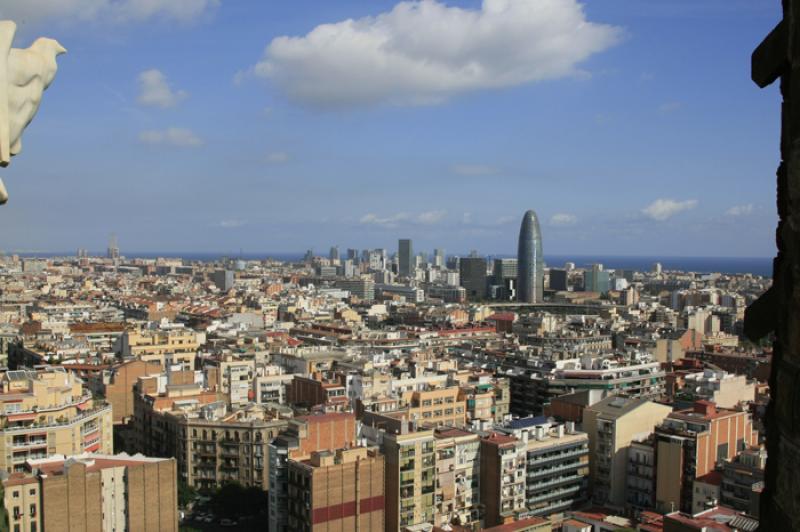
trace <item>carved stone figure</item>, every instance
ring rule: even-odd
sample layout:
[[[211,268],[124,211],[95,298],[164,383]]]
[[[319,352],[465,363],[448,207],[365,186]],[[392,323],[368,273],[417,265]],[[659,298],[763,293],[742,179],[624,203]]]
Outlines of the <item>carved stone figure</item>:
[[[42,98],[43,91],[52,83],[57,71],[56,57],[66,51],[57,41],[47,38],[39,38],[27,49],[10,48],[16,31],[16,24],[11,21],[0,21],[0,166],[5,167],[9,165],[12,156],[17,155],[22,150],[22,134],[37,112]],[[6,203],[8,197],[5,187],[0,179],[0,204]]]

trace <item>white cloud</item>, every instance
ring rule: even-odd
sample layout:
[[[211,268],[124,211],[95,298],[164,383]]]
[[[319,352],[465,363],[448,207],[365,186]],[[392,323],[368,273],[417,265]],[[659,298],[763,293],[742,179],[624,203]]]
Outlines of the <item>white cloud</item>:
[[[489,176],[497,173],[497,169],[491,166],[470,164],[459,164],[452,166],[451,171],[457,175],[466,176]]]
[[[159,107],[164,108],[173,107],[189,95],[183,90],[174,91],[170,86],[164,74],[159,69],[150,69],[140,73],[138,80],[140,92],[139,91],[138,102],[142,105]]]
[[[663,114],[667,114],[675,112],[681,109],[683,106],[682,102],[673,101],[663,103],[659,107],[659,112]]]
[[[754,206],[751,204],[747,204],[745,205],[740,205],[734,206],[730,208],[726,211],[726,215],[736,217],[741,216],[745,216],[751,214],[754,210]]]
[[[431,225],[440,222],[446,215],[446,211],[442,210],[435,211],[424,212],[420,214],[416,217],[416,221],[421,224]]]
[[[303,37],[282,36],[273,39],[266,49],[263,58],[251,70],[257,76],[272,80],[289,98],[311,106],[330,107],[385,103],[413,105],[438,103],[457,93],[512,86],[582,74],[577,65],[591,56],[616,44],[622,38],[620,28],[588,21],[581,5],[575,0],[484,0],[480,10],[449,7],[435,0],[399,2],[391,11],[375,16],[320,25]]]
[[[45,20],[56,20],[60,22],[74,22],[96,20],[119,22],[137,22],[155,18],[187,22],[201,17],[219,5],[220,0],[6,0],[0,8],[0,19],[10,19],[21,24],[36,23]]]
[[[640,211],[646,216],[657,221],[664,221],[680,212],[692,209],[697,206],[697,200],[692,199],[681,201],[666,198],[662,198],[656,200]]]
[[[289,161],[289,155],[284,152],[271,152],[266,156],[267,162],[274,163],[283,163]]]
[[[559,226],[566,226],[573,225],[577,222],[577,218],[575,215],[566,213],[558,213],[553,215],[550,219],[550,225]]]
[[[219,227],[224,228],[237,228],[246,225],[246,223],[244,220],[234,219],[227,219],[219,222]]]
[[[149,144],[168,145],[182,147],[194,147],[202,145],[203,141],[190,129],[171,127],[164,130],[147,130],[140,133],[139,137],[140,141]]]
[[[415,215],[404,212],[386,216],[380,216],[374,213],[365,214],[359,221],[361,224],[378,226],[388,228],[395,228],[402,224],[408,224],[431,225],[441,222],[446,215],[446,211],[427,211]]]

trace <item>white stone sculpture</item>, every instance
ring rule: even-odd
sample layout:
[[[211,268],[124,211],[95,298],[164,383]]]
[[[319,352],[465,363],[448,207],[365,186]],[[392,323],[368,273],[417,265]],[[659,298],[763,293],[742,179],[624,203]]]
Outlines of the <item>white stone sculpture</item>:
[[[52,83],[57,71],[56,57],[66,51],[57,41],[47,38],[39,38],[27,49],[10,48],[16,31],[16,24],[11,21],[0,21],[0,166],[5,167],[9,165],[12,156],[17,155],[22,149],[22,133],[32,120],[38,110],[44,90]],[[8,195],[1,179],[0,182],[0,205],[8,201]]]

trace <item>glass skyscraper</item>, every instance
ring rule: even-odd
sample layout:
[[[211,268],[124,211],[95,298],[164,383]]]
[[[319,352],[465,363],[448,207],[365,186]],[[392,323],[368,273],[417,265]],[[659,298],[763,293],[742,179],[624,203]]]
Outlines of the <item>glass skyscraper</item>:
[[[518,252],[517,298],[519,302],[535,303],[543,301],[544,279],[544,269],[541,232],[539,222],[536,214],[532,209],[525,213],[522,221],[519,235]]]

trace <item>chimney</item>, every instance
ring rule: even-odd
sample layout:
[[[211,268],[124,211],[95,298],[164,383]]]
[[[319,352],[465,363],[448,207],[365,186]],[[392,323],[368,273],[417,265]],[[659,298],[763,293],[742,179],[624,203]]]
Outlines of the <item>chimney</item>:
[[[536,426],[535,428],[536,440],[541,442],[544,438],[544,427],[542,426]]]
[[[574,434],[575,432],[575,425],[574,421],[568,421],[564,424],[566,425],[566,430],[567,434]]]
[[[699,400],[694,403],[693,412],[701,414],[707,417],[713,415],[717,413],[716,405],[712,402],[704,400]]]
[[[563,424],[561,424],[557,426],[557,436],[559,439],[564,437],[564,430],[565,428]]]

